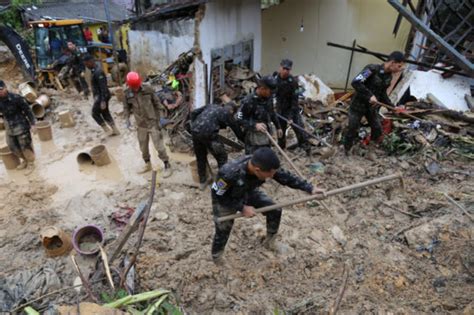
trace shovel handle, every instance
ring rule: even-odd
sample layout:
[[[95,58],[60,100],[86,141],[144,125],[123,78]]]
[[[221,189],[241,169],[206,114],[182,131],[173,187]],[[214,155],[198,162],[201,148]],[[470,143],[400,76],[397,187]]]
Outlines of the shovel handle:
[[[280,208],[303,203],[314,200],[321,200],[334,195],[350,191],[351,190],[365,187],[377,184],[388,181],[394,180],[398,180],[402,179],[402,173],[396,173],[391,175],[390,175],[373,179],[366,181],[343,187],[328,191],[324,194],[313,195],[305,197],[268,206],[256,209],[255,212],[258,213],[262,213],[266,212]],[[215,220],[218,223],[239,218],[244,216],[240,213],[236,213],[234,214],[221,217],[216,217]]]

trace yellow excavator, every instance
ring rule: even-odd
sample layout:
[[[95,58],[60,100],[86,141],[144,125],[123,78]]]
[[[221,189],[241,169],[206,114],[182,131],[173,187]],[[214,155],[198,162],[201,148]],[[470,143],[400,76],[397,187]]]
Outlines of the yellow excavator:
[[[103,70],[107,74],[111,71],[112,57],[112,45],[107,43],[87,42],[83,31],[83,20],[79,19],[66,19],[64,20],[45,20],[28,22],[29,27],[33,28],[34,32],[35,45],[34,50],[38,84],[41,86],[55,88],[61,90],[64,88],[64,82],[58,78],[59,72],[68,63],[67,44],[69,41],[73,42],[81,54],[89,53],[102,63]]]

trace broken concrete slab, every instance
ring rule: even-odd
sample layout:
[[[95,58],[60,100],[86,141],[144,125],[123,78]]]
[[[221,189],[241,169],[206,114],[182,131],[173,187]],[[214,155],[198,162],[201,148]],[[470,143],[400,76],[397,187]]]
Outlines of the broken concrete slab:
[[[470,93],[470,85],[471,79],[462,76],[456,75],[446,79],[442,77],[440,72],[434,70],[430,71],[407,70],[404,74],[402,81],[397,85],[390,95],[390,99],[394,104],[398,103],[409,87],[410,89],[410,94],[420,100],[420,99],[427,100],[429,94],[435,97],[440,103],[445,105],[447,109],[459,111],[464,111],[469,110],[465,100],[465,95]]]
[[[328,105],[334,102],[335,100],[334,92],[319,78],[313,74],[307,74],[298,76],[299,84],[305,89],[303,94],[305,98],[308,98],[313,101],[321,101],[324,105]]]

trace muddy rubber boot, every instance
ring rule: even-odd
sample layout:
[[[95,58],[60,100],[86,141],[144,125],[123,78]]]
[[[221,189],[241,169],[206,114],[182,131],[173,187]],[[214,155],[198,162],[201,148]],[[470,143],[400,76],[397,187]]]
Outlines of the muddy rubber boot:
[[[106,134],[106,135],[110,136],[111,134],[111,130],[108,126],[104,124],[105,125],[101,125],[101,127]]]
[[[199,190],[202,191],[204,191],[208,185],[207,179],[205,182],[200,182],[199,186]]]
[[[26,160],[22,159],[20,163],[16,168],[18,170],[22,170],[26,168],[27,168],[28,164]]]
[[[212,259],[215,265],[221,266],[225,263],[224,256],[224,250],[222,250],[216,253],[212,253]]]
[[[138,174],[143,174],[148,172],[152,170],[152,166],[150,160],[148,163],[147,161],[142,169],[138,171]]]
[[[112,136],[120,135],[120,131],[118,129],[115,124],[110,124],[110,128],[112,129],[111,137]]]
[[[263,242],[263,245],[266,249],[274,251],[275,249],[276,251],[276,240],[277,234],[275,234],[267,233],[266,237]]]
[[[171,166],[169,162],[170,161],[166,161],[165,163],[164,161],[165,166],[163,172],[163,178],[167,178],[171,176],[173,172],[171,168]]]

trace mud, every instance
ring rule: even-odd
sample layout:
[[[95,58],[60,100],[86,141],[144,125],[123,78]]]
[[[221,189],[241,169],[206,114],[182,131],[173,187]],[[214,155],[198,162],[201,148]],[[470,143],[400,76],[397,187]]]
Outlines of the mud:
[[[261,243],[265,233],[264,216],[236,220],[232,234],[226,249],[224,266],[217,266],[210,260],[210,247],[214,231],[209,190],[202,192],[192,187],[192,177],[187,164],[193,157],[181,154],[171,154],[174,175],[166,180],[159,177],[155,200],[136,267],[138,291],[166,288],[172,290],[181,306],[190,314],[266,314],[278,311],[312,314],[326,312],[333,303],[340,289],[344,265],[349,265],[348,285],[340,307],[340,314],[390,313],[395,314],[418,313],[459,314],[471,307],[474,278],[474,258],[473,223],[443,197],[446,192],[472,212],[474,203],[473,164],[463,160],[446,160],[437,162],[443,170],[457,170],[429,175],[422,164],[429,158],[421,154],[396,158],[380,153],[377,162],[372,162],[360,156],[346,157],[339,151],[330,159],[319,161],[317,153],[311,160],[301,157],[294,161],[306,177],[323,188],[331,189],[400,171],[404,174],[406,190],[401,190],[398,182],[379,185],[328,198],[328,210],[314,202],[284,209],[276,252],[265,250]],[[48,117],[52,122],[54,136],[51,142],[41,142],[34,135],[34,143],[37,159],[34,171],[8,171],[0,164],[0,255],[1,276],[40,266],[54,258],[58,266],[56,270],[64,287],[72,285],[77,277],[69,257],[46,258],[39,235],[42,227],[54,225],[70,233],[78,226],[90,223],[103,226],[107,245],[121,232],[110,218],[113,213],[123,208],[136,207],[148,195],[150,174],[137,175],[142,163],[135,132],[124,129],[120,105],[113,97],[110,108],[123,134],[117,137],[106,137],[90,116],[91,104],[74,93],[49,93],[53,100],[52,111]],[[106,144],[112,163],[106,166],[78,165],[75,159],[78,153],[97,144]],[[269,195],[280,201],[301,197],[306,194],[269,182],[263,188]],[[61,129],[56,113],[70,109],[76,122],[76,127]],[[77,294],[72,290],[50,299],[55,305],[77,303]],[[78,257],[79,263],[87,272],[92,270],[95,257]],[[163,167],[153,149],[152,163],[157,168]],[[4,133],[0,132],[0,141],[4,142]],[[291,157],[303,156],[290,152]],[[320,163],[316,172],[313,165]]]

